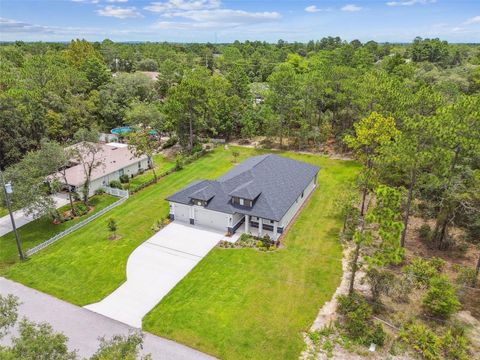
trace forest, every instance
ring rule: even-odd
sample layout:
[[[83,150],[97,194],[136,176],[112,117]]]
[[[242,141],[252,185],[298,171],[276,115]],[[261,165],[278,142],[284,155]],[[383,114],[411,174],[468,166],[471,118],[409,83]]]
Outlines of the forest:
[[[112,128],[128,125],[152,129],[178,143],[186,154],[196,153],[207,139],[220,139],[242,145],[251,144],[264,148],[319,153],[339,158],[356,158],[363,167],[352,192],[338,200],[344,216],[343,238],[352,244],[350,297],[343,299],[339,310],[347,314],[362,306],[363,302],[352,295],[356,271],[364,270],[372,288],[372,300],[377,302],[391,290],[393,279],[387,274],[402,263],[411,237],[407,234],[414,218],[419,237],[435,256],[470,252],[476,261],[458,270],[462,287],[477,288],[480,266],[480,46],[476,44],[453,44],[437,39],[416,38],[409,44],[345,41],[335,36],[306,43],[245,41],[228,44],[118,43],[107,40],[98,43],[75,39],[69,43],[3,43],[0,47],[0,166],[2,170],[14,168],[33,152],[40,151],[45,141],[66,145],[76,140],[80,131],[91,130],[109,133]],[[444,264],[416,261],[403,271],[422,275],[431,270],[428,284],[413,284],[427,290],[426,306],[431,315],[446,320],[461,307],[449,280],[436,273]],[[424,358],[467,358],[468,346],[458,356],[449,354],[455,346],[436,347],[437,357],[427,357],[429,343],[419,351]],[[403,331],[404,340],[412,345],[417,336],[432,336],[428,329],[408,325]],[[478,298],[474,303],[467,301],[476,318],[480,316]],[[460,336],[450,332],[451,342],[460,341]],[[450,297],[438,300],[435,291]]]

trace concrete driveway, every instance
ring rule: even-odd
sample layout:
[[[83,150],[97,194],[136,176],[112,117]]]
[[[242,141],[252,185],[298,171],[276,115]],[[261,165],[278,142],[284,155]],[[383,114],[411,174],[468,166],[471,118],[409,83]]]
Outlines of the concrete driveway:
[[[18,210],[13,212],[16,227],[19,228],[24,225],[36,219],[34,216],[25,214],[22,208]],[[8,214],[0,218],[0,236],[2,236],[14,230],[12,226],[11,221],[9,214]],[[59,193],[52,196],[55,203],[56,208],[59,208],[69,203],[68,195],[64,193]]]
[[[4,278],[0,277],[0,291],[2,295],[12,294],[18,297],[20,301],[19,312],[19,320],[25,316],[31,321],[38,322],[48,322],[56,332],[63,332],[68,338],[68,346],[70,350],[76,350],[81,358],[89,357],[98,350],[100,337],[110,338],[115,335],[126,335],[135,330],[131,327],[78,306],[71,304]],[[210,360],[214,358],[183,345],[145,332],[142,354],[151,354],[153,360]],[[6,336],[0,339],[0,345],[10,345],[12,338],[18,336],[18,325]]]
[[[133,251],[128,260],[127,267],[127,281],[111,294],[99,302],[85,306],[85,308],[134,327],[141,328],[143,318],[182,278],[186,276],[205,255],[221,240],[225,238],[223,233],[181,223],[172,222]]]

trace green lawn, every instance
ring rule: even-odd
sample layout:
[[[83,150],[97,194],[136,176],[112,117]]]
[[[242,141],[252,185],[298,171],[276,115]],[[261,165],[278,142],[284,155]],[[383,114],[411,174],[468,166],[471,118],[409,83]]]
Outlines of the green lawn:
[[[359,169],[353,162],[331,160],[323,157],[285,153],[284,155],[322,166],[318,188],[284,240],[285,248],[274,253],[264,253],[249,249],[214,249],[144,319],[144,329],[226,359],[284,359],[297,358],[303,347],[301,332],[308,329],[322,304],[331,297],[340,280],[341,266],[341,248],[337,236],[341,223],[334,201]],[[28,262],[18,263],[3,271],[5,276],[68,301],[81,305],[98,301],[110,293],[125,280],[125,267],[128,256],[137,246],[152,235],[151,224],[168,215],[168,203],[162,199],[194,180],[201,178],[215,178],[223,174],[233,165],[231,152],[218,148],[213,152],[136,194],[119,207],[36,255]],[[111,216],[117,220],[121,239],[109,242],[106,222]],[[239,148],[240,160],[261,152],[253,149]]]
[[[154,163],[157,176],[171,169],[175,166],[175,161],[173,161],[160,154],[158,154],[153,156]],[[153,170],[147,170],[142,174],[135,177],[131,179],[130,184],[130,188],[135,188],[140,185],[152,179],[153,179]]]
[[[0,217],[2,217],[8,214],[8,210],[5,208],[0,206]]]
[[[56,234],[61,232],[72,226],[76,223],[99,211],[119,199],[112,196],[106,195],[96,196],[91,198],[91,202],[94,207],[93,213],[88,214],[70,221],[65,222],[54,226],[50,218],[41,218],[33,221],[19,228],[18,229],[22,244],[23,249],[27,250],[35,246],[48,239]],[[0,269],[18,260],[18,255],[14,233],[10,232],[0,238]],[[59,209],[61,212],[69,209],[69,204]]]
[[[75,304],[84,305],[101,300],[125,281],[125,270],[128,257],[133,250],[144,241],[153,235],[152,227],[156,221],[165,218],[168,214],[168,203],[163,199],[193,180],[203,178],[215,178],[221,175],[231,167],[231,152],[218,148],[212,153],[208,154],[181,170],[162,179],[156,184],[148,187],[132,196],[123,204],[111,210],[108,214],[85,226],[79,231],[72,233],[46,249],[33,256],[28,262],[16,264],[0,272],[7,277]],[[108,240],[107,220],[114,217],[118,224],[120,239],[113,241]],[[247,149],[241,152],[243,158],[253,154],[254,150]]]
[[[144,329],[155,334],[172,339],[224,359],[297,359],[304,346],[301,332],[308,330],[319,309],[332,295],[339,283],[341,275],[341,261],[341,247],[337,239],[341,223],[334,201],[348,182],[352,180],[358,168],[353,162],[337,161],[315,156],[284,154],[291,157],[321,166],[318,188],[284,239],[285,249],[272,253],[259,252],[252,249],[213,249],[143,320]]]

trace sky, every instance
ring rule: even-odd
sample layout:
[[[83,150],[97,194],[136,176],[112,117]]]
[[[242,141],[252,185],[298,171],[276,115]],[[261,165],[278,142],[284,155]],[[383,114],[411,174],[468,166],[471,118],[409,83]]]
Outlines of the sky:
[[[107,38],[116,41],[151,41],[224,43],[236,41],[257,40],[275,42],[281,39],[291,42],[315,40],[327,36],[338,36],[349,41],[357,39],[363,42],[373,40],[380,42],[410,42],[417,36],[428,38],[436,37],[453,42],[480,42],[480,0],[367,0],[363,1],[301,0],[152,0],[0,0],[0,41],[68,41],[77,37],[97,42]]]

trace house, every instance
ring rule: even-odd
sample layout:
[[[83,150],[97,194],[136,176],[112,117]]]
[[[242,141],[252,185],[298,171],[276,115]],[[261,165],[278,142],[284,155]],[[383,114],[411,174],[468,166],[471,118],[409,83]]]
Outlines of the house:
[[[100,165],[94,168],[91,175],[91,179],[89,196],[93,195],[97,189],[109,185],[110,181],[117,180],[124,174],[132,176],[149,168],[148,159],[146,156],[136,157],[129,148],[127,144],[116,143],[112,143],[100,144],[101,149],[98,155],[98,161]],[[80,191],[86,180],[84,169],[81,163],[76,159],[72,159],[69,166],[66,170],[67,183],[61,184],[65,188],[69,186],[74,191]],[[58,175],[55,177],[63,182],[63,177]],[[78,146],[78,144],[71,146],[74,147]]]
[[[276,240],[289,224],[294,216],[314,189],[316,185],[319,168],[310,164],[271,154],[249,158],[218,179],[196,181],[166,199],[170,204],[170,220],[185,222],[195,225],[208,227],[231,234],[237,231],[251,234],[262,237],[266,234]]]

